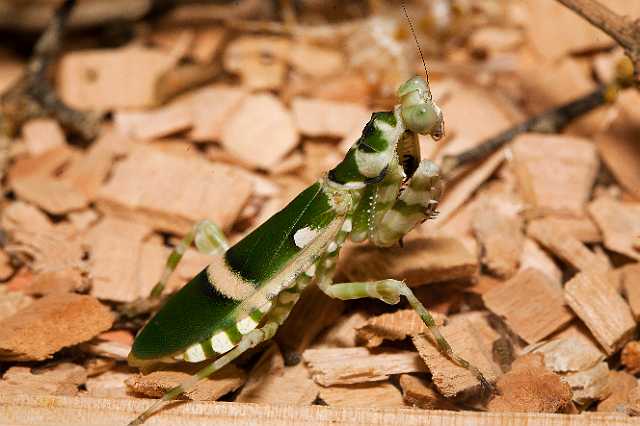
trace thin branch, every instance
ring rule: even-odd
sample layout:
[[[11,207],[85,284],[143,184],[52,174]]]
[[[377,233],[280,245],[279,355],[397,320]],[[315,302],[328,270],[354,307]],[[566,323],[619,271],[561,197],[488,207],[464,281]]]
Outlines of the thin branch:
[[[619,15],[597,0],[556,0],[573,11],[610,36],[624,49],[634,65],[636,79],[640,82],[640,19],[632,19],[626,16]]]
[[[443,175],[450,176],[452,171],[462,166],[484,159],[505,145],[519,135],[527,132],[548,133],[558,133],[575,119],[604,104],[609,100],[608,94],[611,89],[610,85],[602,85],[593,91],[581,97],[543,112],[496,135],[485,140],[475,147],[457,154],[444,156],[442,165]]]

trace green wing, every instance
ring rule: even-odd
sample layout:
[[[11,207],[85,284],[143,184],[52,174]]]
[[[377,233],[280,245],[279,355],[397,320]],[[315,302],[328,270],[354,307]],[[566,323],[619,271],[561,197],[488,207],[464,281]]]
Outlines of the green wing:
[[[219,330],[232,327],[242,312],[247,313],[253,308],[244,306],[247,298],[241,299],[234,298],[209,276],[206,268],[174,295],[146,325],[135,339],[130,357],[131,360],[156,360],[178,354],[193,344],[209,338]],[[253,286],[256,295],[265,283],[279,279],[278,274],[283,271],[289,276],[291,265],[302,264],[300,256],[305,248],[296,244],[296,233],[304,229],[321,234],[333,221],[335,229],[336,213],[320,183],[315,183],[300,194],[283,209],[227,251],[225,255],[226,266],[247,284]],[[329,241],[336,233],[327,231],[322,239]]]

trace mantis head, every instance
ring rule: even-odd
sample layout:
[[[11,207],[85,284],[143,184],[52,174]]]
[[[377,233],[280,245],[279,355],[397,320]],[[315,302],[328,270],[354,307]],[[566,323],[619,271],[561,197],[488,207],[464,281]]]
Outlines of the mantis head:
[[[416,76],[407,81],[399,87],[397,94],[401,101],[401,116],[407,129],[416,133],[426,135],[430,135],[436,140],[440,139],[444,134],[444,123],[442,113],[439,107],[433,101],[429,86],[426,80],[420,77]]]

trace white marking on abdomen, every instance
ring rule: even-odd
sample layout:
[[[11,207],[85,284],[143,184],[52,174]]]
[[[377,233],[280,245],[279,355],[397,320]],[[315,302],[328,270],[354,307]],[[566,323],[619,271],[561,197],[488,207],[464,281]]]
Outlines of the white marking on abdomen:
[[[295,245],[299,248],[303,248],[315,239],[318,235],[318,231],[314,230],[309,227],[304,227],[295,232],[293,237]]]
[[[224,353],[232,349],[235,345],[231,341],[228,336],[226,332],[222,331],[211,337],[212,349],[218,353]]]
[[[244,335],[256,328],[256,326],[259,324],[250,317],[246,317],[236,323],[236,326],[239,332]]]

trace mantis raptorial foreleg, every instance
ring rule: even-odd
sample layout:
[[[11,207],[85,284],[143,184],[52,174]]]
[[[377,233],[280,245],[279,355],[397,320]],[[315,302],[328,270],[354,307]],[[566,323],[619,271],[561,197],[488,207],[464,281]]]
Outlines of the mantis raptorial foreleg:
[[[431,333],[440,351],[460,366],[472,372],[480,382],[484,390],[490,390],[491,386],[479,369],[457,354],[443,336],[433,317],[404,282],[392,279],[387,279],[378,281],[355,282],[328,284],[326,281],[318,286],[330,297],[345,300],[368,298],[375,298],[389,304],[397,304],[400,300],[400,296],[404,296],[412,307],[418,314]]]
[[[194,225],[193,227],[175,247],[167,259],[162,275],[158,282],[153,288],[149,297],[159,297],[162,293],[171,275],[178,265],[187,249],[193,242],[200,253],[211,255],[221,255],[230,247],[221,229],[215,224],[208,220],[203,220]]]

